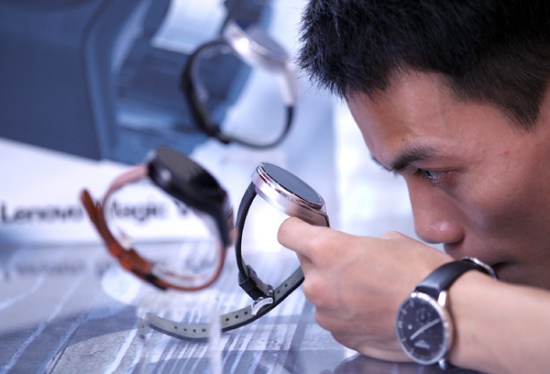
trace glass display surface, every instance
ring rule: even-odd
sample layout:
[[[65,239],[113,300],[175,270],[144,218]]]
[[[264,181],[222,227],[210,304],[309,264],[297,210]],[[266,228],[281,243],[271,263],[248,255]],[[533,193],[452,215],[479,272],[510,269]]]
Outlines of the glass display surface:
[[[183,341],[148,328],[141,318],[145,312],[154,311],[166,317],[183,320],[200,320],[209,318],[216,307],[221,313],[249,303],[250,298],[239,288],[235,278],[236,264],[230,260],[219,281],[210,289],[196,293],[163,293],[123,271],[100,245],[65,245],[52,247],[2,244],[0,248],[0,335],[0,373],[141,373],[164,372],[202,373],[336,373],[340,374],[373,373],[444,373],[438,367],[381,361],[360,355],[338,343],[315,322],[314,310],[299,288],[282,304],[261,319],[233,331],[210,337],[208,342]],[[255,262],[260,273],[274,279],[287,271],[290,264],[278,254],[263,253]]]

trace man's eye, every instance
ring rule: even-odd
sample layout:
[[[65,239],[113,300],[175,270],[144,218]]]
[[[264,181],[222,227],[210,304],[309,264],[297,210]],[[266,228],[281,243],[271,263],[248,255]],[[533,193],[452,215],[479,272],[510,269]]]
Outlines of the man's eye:
[[[416,174],[426,178],[430,180],[431,181],[436,182],[440,180],[446,173],[445,171],[432,171],[428,170],[418,169],[416,173]]]

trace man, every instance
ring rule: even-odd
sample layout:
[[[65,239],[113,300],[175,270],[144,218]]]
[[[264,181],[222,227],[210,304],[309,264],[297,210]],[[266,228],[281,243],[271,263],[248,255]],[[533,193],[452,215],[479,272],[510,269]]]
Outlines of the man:
[[[550,72],[550,6],[545,1],[337,0],[312,0],[304,12],[300,65],[318,82],[345,99],[374,159],[387,170],[403,176],[408,186],[417,235],[427,243],[443,243],[446,254],[395,232],[376,238],[352,236],[332,229],[313,227],[293,217],[284,222],[279,231],[279,242],[297,253],[306,277],[302,290],[316,308],[316,321],[341,343],[370,357],[401,361],[410,360],[396,334],[396,320],[402,318],[400,306],[418,284],[441,265],[467,257],[475,257],[496,270],[498,281],[477,270],[460,273],[446,291],[454,334],[453,343],[444,357],[453,365],[491,373],[547,373],[550,362],[550,92],[547,85]],[[431,328],[432,323],[416,330],[414,339]],[[417,346],[429,346],[429,341],[416,342]],[[422,308],[416,318],[424,317]]]

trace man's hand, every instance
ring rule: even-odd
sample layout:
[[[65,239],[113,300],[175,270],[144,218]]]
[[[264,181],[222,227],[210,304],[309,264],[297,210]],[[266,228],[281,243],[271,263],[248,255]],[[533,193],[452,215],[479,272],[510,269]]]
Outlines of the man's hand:
[[[284,246],[296,252],[301,264],[305,277],[302,288],[306,297],[316,308],[315,316],[319,325],[331,332],[334,338],[344,345],[368,356],[395,361],[404,361],[408,358],[402,351],[396,337],[394,322],[398,307],[420,281],[441,264],[452,261],[451,257],[422,243],[395,232],[390,232],[378,238],[352,236],[329,228],[313,226],[295,218],[289,218],[281,225],[278,235],[279,242]]]

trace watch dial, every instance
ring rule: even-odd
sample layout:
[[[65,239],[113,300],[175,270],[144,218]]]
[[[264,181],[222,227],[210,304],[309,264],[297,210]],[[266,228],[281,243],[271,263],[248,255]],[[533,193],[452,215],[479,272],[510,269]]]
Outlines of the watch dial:
[[[405,352],[415,361],[424,364],[431,364],[436,363],[444,357],[448,349],[449,343],[449,321],[443,309],[432,298],[427,295],[419,293],[414,293],[401,305],[397,316],[396,327],[398,338]]]
[[[291,173],[286,170],[274,165],[265,162],[262,166],[266,173],[277,183],[293,194],[317,206],[322,206],[323,202],[321,197],[313,188]]]

